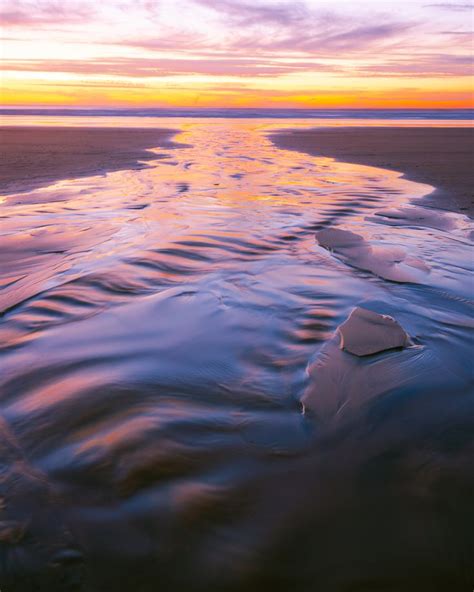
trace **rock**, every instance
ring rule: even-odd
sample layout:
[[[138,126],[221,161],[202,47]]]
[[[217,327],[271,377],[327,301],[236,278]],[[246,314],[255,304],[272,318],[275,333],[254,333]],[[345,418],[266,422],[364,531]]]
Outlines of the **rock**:
[[[420,227],[426,227],[449,231],[457,228],[460,223],[459,217],[448,213],[423,207],[411,206],[396,208],[389,208],[375,212],[374,219],[378,218],[382,218],[384,223],[392,225],[412,225]]]
[[[316,233],[316,241],[324,248],[328,250],[348,264],[359,269],[370,272],[381,278],[396,282],[421,283],[431,270],[424,262],[412,256],[403,248],[398,245],[372,245],[362,236],[347,230],[336,228],[326,228]]]
[[[364,245],[364,241],[363,237],[353,232],[336,228],[327,228],[316,232],[316,241],[323,247],[329,250],[356,247],[356,248]]]
[[[400,347],[405,347],[410,344],[410,339],[408,335],[397,321],[388,315],[382,315],[361,307],[357,307],[351,313],[349,317],[338,329],[341,338],[340,343],[341,349],[358,356],[364,356],[373,354],[387,350]]]

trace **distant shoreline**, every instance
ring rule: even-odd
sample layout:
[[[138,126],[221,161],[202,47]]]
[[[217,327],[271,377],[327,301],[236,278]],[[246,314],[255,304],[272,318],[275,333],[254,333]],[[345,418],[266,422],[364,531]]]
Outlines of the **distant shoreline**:
[[[409,179],[434,186],[436,190],[422,200],[424,204],[447,210],[456,211],[474,218],[474,198],[473,194],[474,180],[474,132],[473,128],[444,127],[327,127],[316,129],[296,129],[273,133],[270,137],[278,148],[300,151],[316,156],[329,157],[346,162],[377,167],[397,171]]]
[[[279,119],[326,119],[330,120],[347,119],[374,119],[391,120],[404,119],[417,121],[430,120],[448,121],[460,120],[468,122],[474,122],[474,109],[470,108],[456,109],[397,109],[327,108],[323,109],[311,108],[200,108],[189,107],[169,108],[88,108],[44,107],[38,108],[0,107],[0,117],[8,118],[17,116],[82,117],[141,117],[186,118],[190,117],[203,118],[256,118]],[[4,119],[3,125],[8,125]]]

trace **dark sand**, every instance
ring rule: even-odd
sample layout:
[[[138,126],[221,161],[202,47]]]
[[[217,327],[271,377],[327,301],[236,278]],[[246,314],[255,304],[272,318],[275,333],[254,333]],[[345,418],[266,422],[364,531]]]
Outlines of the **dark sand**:
[[[474,213],[473,187],[474,183],[474,130],[470,128],[394,127],[346,127],[342,128],[325,128],[305,130],[292,130],[274,134],[270,137],[278,147],[305,152],[317,156],[331,157],[341,161],[372,166],[399,171],[408,179],[435,186],[437,190],[423,201],[440,209],[462,212],[472,217]]]
[[[27,191],[48,185],[57,180],[87,176],[113,171],[142,167],[144,161],[158,158],[148,149],[161,147],[168,148],[173,146],[171,138],[175,132],[173,130],[157,129],[46,127],[0,127],[0,195]]]

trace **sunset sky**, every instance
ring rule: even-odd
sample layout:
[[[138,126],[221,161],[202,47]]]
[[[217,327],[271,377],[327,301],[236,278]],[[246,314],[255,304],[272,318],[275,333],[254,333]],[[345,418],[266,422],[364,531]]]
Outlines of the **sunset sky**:
[[[422,107],[472,107],[472,39],[473,17],[472,3],[411,0],[304,0],[298,1],[250,0],[0,0],[2,74],[0,81],[0,103],[9,106],[27,106],[194,107]]]

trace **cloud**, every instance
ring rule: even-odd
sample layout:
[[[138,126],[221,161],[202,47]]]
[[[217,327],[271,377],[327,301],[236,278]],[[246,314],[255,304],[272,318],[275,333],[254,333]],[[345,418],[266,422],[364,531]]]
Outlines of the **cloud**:
[[[285,62],[274,60],[260,60],[245,58],[236,58],[226,57],[218,59],[156,58],[98,58],[86,61],[70,60],[5,60],[2,65],[3,70],[7,71],[56,72],[89,75],[106,75],[143,78],[152,77],[166,77],[180,75],[196,75],[254,77],[272,77],[298,71],[320,71],[334,70],[333,66],[318,63],[314,61],[299,61]]]
[[[292,2],[265,4],[258,3],[257,1],[227,0],[194,0],[194,3],[210,9],[231,19],[237,24],[245,26],[266,24],[287,26],[289,24],[302,21],[310,16],[310,11],[304,3],[296,1]]]
[[[380,43],[384,44],[413,27],[414,23],[397,20],[388,20],[386,16],[373,14],[370,24],[351,14],[342,15],[334,11],[311,9],[303,1],[271,3],[253,2],[246,0],[193,0],[194,3],[206,8],[228,21],[234,28],[233,42],[227,45],[228,50],[232,45],[236,51],[241,50],[303,52],[309,52],[320,56],[328,52],[338,52],[364,50]]]
[[[465,15],[458,15],[459,24],[444,25],[447,30],[433,33],[429,22],[409,21],[395,11],[382,14],[375,9],[369,17],[358,14],[356,9],[337,13],[334,8],[321,9],[330,3],[307,3],[302,0],[123,0],[67,0],[0,0],[0,19],[20,37],[26,32],[13,27],[25,26],[28,33],[47,43],[55,34],[48,25],[69,24],[66,41],[76,46],[64,53],[64,59],[35,59],[34,52],[25,59],[4,59],[1,66],[5,71],[72,74],[74,84],[89,77],[91,84],[103,84],[106,78],[125,84],[150,85],[145,79],[162,78],[160,85],[176,83],[171,77],[199,76],[268,79],[295,73],[308,73],[306,79],[314,81],[309,75],[324,72],[341,77],[426,77],[465,76],[471,73],[470,59],[467,55],[469,40]],[[428,5],[461,11],[472,5],[446,2]],[[88,59],[79,60],[80,44],[92,42],[95,48],[83,53]],[[135,36],[126,40],[125,35]]]
[[[428,4],[424,7],[434,8],[438,8],[442,9],[456,12],[471,11],[474,9],[474,6],[471,2],[470,4],[464,3],[435,3],[431,4]]]
[[[8,27],[64,23],[80,23],[87,22],[95,13],[94,8],[87,2],[77,2],[70,0],[66,2],[58,0],[44,0],[40,2],[32,2],[24,0],[2,2],[0,9],[0,25]]]
[[[194,59],[186,58],[137,58],[112,57],[97,58],[85,61],[73,60],[3,60],[3,71],[30,72],[67,73],[81,76],[118,77],[123,80],[128,79],[166,78],[177,76],[187,76],[202,75],[215,77],[273,78],[298,72],[314,73],[328,72],[335,76],[356,76],[399,77],[468,76],[472,75],[473,63],[470,55],[420,54],[415,61],[409,56],[402,55],[372,63],[363,60],[349,66],[340,61],[321,62],[313,59],[296,59],[292,60],[249,58],[226,56]]]
[[[152,37],[147,37],[124,39],[121,41],[121,45],[134,48],[139,48],[154,51],[168,51],[180,53],[195,53],[212,48],[216,48],[216,43],[209,39],[207,35],[196,32],[191,32],[180,30],[172,30],[163,35]],[[109,44],[115,45],[117,43],[114,42]]]
[[[353,24],[352,19],[350,23],[342,22],[335,25],[333,20],[330,26],[316,25],[303,26],[287,23],[283,26],[275,27],[267,35],[249,28],[238,29],[232,34],[219,41],[194,33],[176,32],[171,36],[123,40],[122,45],[154,51],[169,51],[199,55],[216,56],[220,54],[249,55],[272,58],[281,55],[291,55],[298,54],[313,58],[338,57],[344,54],[363,52],[374,47],[388,45],[414,27],[413,23],[393,22],[385,22],[380,24],[364,25]]]
[[[385,47],[391,44],[413,27],[411,23],[389,23],[369,25],[349,25],[327,30],[320,27],[291,27],[283,31],[270,36],[265,36],[248,34],[239,38],[235,45],[235,50],[243,52],[263,52],[269,55],[277,53],[286,55],[297,54],[311,56],[319,58],[340,58],[346,56],[352,58],[369,50],[373,51],[377,48]]]
[[[237,55],[255,55],[272,57],[279,53],[288,55],[305,54],[313,58],[358,52],[389,44],[412,27],[412,23],[390,20],[374,13],[369,23],[351,14],[341,14],[311,8],[302,0],[276,2],[264,2],[257,0],[178,0],[176,6],[186,2],[199,7],[222,20],[216,27],[212,19],[195,9],[197,19],[184,19],[182,23],[177,19],[170,25],[143,29],[160,31],[156,37],[144,34],[135,39],[112,39],[114,28],[110,26],[110,19],[119,18],[120,23],[128,7],[139,23],[151,22],[149,15],[159,20],[161,15],[166,15],[165,4],[156,0],[137,0],[132,4],[119,0],[115,0],[112,4],[114,11],[107,11],[107,2],[91,5],[89,0],[4,0],[4,7],[0,14],[5,25],[11,26],[74,23],[81,25],[85,22],[94,23],[107,15],[107,33],[101,41],[101,45],[113,45],[139,48],[155,53],[164,51],[198,56],[207,53],[212,55],[233,53]],[[84,33],[77,28],[76,42],[80,43]],[[187,10],[192,16],[194,7],[187,5]],[[106,12],[98,14],[103,7]]]
[[[418,55],[415,61],[410,57],[388,60],[381,63],[363,66],[360,70],[361,74],[375,75],[379,77],[439,77],[454,76],[458,77],[467,76],[472,76],[473,70],[473,63],[471,55],[460,55],[433,54],[429,55]]]

